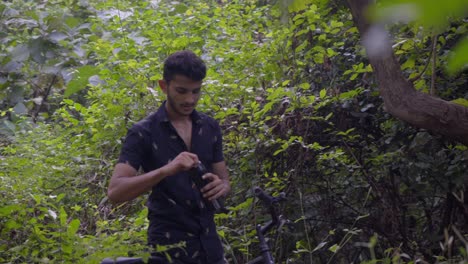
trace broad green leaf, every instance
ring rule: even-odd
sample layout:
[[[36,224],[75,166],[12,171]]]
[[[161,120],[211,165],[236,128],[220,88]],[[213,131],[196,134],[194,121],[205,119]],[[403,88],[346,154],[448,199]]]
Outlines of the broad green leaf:
[[[350,128],[352,129],[348,129],[347,131],[341,131],[336,134],[339,135],[347,136],[347,135],[355,130],[355,128]]]
[[[325,98],[326,96],[326,91],[327,90],[323,89],[319,92],[321,93],[319,94],[321,99]]]
[[[343,22],[338,21],[334,20],[332,20],[330,24],[330,26],[334,28],[337,27],[342,27],[344,26]]]
[[[66,25],[71,28],[74,28],[78,26],[80,22],[80,20],[74,17],[67,17],[65,20]]]
[[[21,228],[22,226],[21,224],[13,220],[10,220],[6,222],[5,226],[7,230],[16,229]]]
[[[329,249],[331,252],[336,253],[339,249],[340,248],[338,244],[334,244],[334,245],[329,248]]]
[[[65,97],[68,97],[73,94],[85,88],[88,84],[88,82],[89,78],[98,73],[96,72],[97,68],[95,66],[87,65],[77,69],[72,80],[69,82],[64,94]]]
[[[456,46],[452,52],[451,56],[449,58],[447,69],[450,74],[455,74],[460,71],[467,68],[468,66],[468,36],[465,36]]]
[[[18,62],[22,62],[29,58],[29,50],[27,46],[22,44],[17,46],[14,49],[11,54],[11,59],[14,61]]]
[[[78,230],[80,226],[80,220],[78,219],[73,219],[70,223],[67,231],[69,236],[71,236],[75,235]]]
[[[67,243],[62,243],[62,251],[67,254],[70,255],[72,252],[73,248],[71,244]]]
[[[188,7],[184,4],[180,3],[175,6],[174,11],[175,11],[180,14],[181,14],[185,13],[188,9]]]
[[[294,12],[299,12],[306,9],[308,6],[308,5],[312,3],[312,0],[293,0],[293,1],[288,7],[289,12],[293,13]]]
[[[59,217],[60,223],[63,226],[67,225],[66,224],[68,215],[67,214],[63,207],[60,207]]]
[[[2,119],[0,123],[0,132],[4,133],[5,134],[14,134],[17,126],[12,122],[6,119]],[[1,212],[0,214],[1,216]]]
[[[303,83],[299,85],[300,88],[306,90],[308,90],[310,87],[310,83]]]
[[[17,205],[6,205],[8,206],[0,207],[0,216],[4,217],[9,215],[14,212],[21,209],[21,207]]]
[[[21,102],[18,103],[14,106],[13,111],[14,112],[17,114],[22,115],[22,114],[26,114],[28,111],[27,107]]]
[[[358,88],[356,89],[342,93],[339,95],[339,99],[350,99],[355,97],[362,93],[362,91],[365,89],[361,88]]]
[[[47,37],[53,42],[56,43],[58,43],[63,40],[68,38],[69,37],[65,34],[60,32],[55,32],[57,31],[53,32]]]
[[[66,196],[64,193],[60,193],[56,198],[56,201],[59,202]]]

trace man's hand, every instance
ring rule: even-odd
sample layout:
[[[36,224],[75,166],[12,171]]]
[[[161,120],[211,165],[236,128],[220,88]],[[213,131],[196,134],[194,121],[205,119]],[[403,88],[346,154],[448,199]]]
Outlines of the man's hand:
[[[206,174],[201,177],[206,180],[210,181],[205,187],[201,189],[201,191],[206,199],[210,200],[210,201],[226,195],[230,190],[231,188],[229,182],[225,180],[220,179],[220,177],[215,174],[211,173]]]
[[[189,170],[197,166],[199,162],[198,156],[196,154],[188,152],[181,152],[176,158],[166,165],[167,169],[170,173],[170,175],[173,175],[179,172]]]

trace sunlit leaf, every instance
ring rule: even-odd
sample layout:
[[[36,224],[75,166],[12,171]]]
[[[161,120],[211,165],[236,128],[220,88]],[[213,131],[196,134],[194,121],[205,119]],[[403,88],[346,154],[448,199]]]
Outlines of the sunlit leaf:
[[[468,107],[468,100],[464,98],[459,98],[451,101],[454,103],[457,104],[467,107]]]
[[[329,247],[329,250],[334,253],[336,253],[340,248],[338,244],[334,244],[333,246]]]
[[[21,209],[20,208],[20,206],[16,205],[8,205],[6,206],[0,207],[0,216],[2,216],[4,217],[9,215],[17,210]]]
[[[327,94],[325,89],[323,89],[321,90],[319,95],[321,99],[325,98],[326,94]]]
[[[66,224],[68,215],[65,210],[64,207],[60,207],[59,217],[60,223],[63,226],[67,225]]]
[[[298,12],[303,10],[307,8],[308,5],[312,3],[312,0],[293,0],[291,4],[288,7],[289,12]]]
[[[447,69],[450,74],[454,74],[468,67],[468,36],[466,36],[459,42],[453,50],[452,53],[449,58]]]
[[[71,236],[75,235],[78,230],[80,226],[80,220],[78,219],[73,219],[69,224],[68,229],[67,231],[69,236]]]
[[[73,79],[68,83],[64,96],[67,97],[83,89],[88,85],[89,79],[92,76],[96,74],[96,67],[89,65],[88,65],[78,68],[74,74]]]

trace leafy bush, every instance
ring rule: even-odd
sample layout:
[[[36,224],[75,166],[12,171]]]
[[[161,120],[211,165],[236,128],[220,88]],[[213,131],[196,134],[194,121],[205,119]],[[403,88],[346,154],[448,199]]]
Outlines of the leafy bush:
[[[188,48],[201,55],[208,65],[209,70],[199,108],[217,118],[223,126],[226,156],[234,189],[227,202],[231,212],[215,217],[231,263],[244,263],[258,255],[254,226],[265,219],[265,214],[256,206],[251,191],[253,186],[262,186],[270,193],[287,192],[288,200],[282,211],[294,224],[294,230],[277,235],[273,248],[277,260],[290,263],[414,263],[418,261],[451,263],[467,261],[466,171],[467,165],[466,147],[419,129],[412,128],[393,118],[384,111],[367,61],[363,58],[357,34],[348,10],[338,3],[323,1],[301,5],[297,0],[285,11],[281,2],[257,1],[74,1],[57,0],[53,1],[11,1],[0,4],[2,36],[0,55],[0,83],[3,125],[0,132],[9,138],[1,141],[0,262],[46,262],[96,263],[105,257],[134,255],[147,256],[145,196],[121,205],[111,205],[106,198],[107,184],[127,128],[159,106],[164,98],[156,87],[163,59],[173,51]],[[419,78],[417,87],[427,91],[429,77],[423,74],[430,48],[429,37],[416,38],[419,28],[401,25],[393,29],[401,45],[396,49],[408,78]],[[448,100],[467,97],[465,72],[455,76],[442,73],[437,74],[441,96]],[[454,40],[466,32],[466,23],[460,23],[445,33],[447,42],[440,46],[440,64],[445,63]],[[48,50],[45,55],[37,48]]]

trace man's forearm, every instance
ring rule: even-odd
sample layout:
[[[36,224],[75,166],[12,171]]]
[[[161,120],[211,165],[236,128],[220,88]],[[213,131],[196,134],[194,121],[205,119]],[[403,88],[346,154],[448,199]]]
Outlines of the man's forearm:
[[[170,175],[170,173],[168,169],[164,167],[157,169],[141,175],[135,176],[114,175],[111,180],[109,185],[108,192],[108,196],[111,201],[116,202],[122,202],[129,201],[152,189],[153,186],[157,184],[166,177]]]

